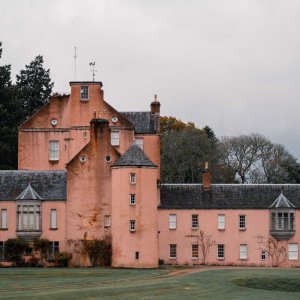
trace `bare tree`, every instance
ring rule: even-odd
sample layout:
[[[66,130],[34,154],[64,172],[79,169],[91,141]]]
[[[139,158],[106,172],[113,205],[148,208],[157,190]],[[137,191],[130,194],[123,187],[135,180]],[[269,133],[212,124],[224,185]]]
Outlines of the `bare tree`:
[[[202,256],[202,264],[206,264],[207,257],[210,249],[214,244],[215,246],[215,241],[213,240],[211,235],[207,235],[203,232],[205,231],[200,230],[199,233],[195,234],[187,235],[186,237],[196,238],[197,240],[197,244],[199,245]]]

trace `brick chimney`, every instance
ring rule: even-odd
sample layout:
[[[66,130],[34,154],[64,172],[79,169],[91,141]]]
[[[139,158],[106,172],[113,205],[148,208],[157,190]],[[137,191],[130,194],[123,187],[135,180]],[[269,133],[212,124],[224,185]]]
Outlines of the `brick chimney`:
[[[157,101],[157,95],[154,95],[154,100],[155,101],[151,102],[150,108],[151,106],[151,113],[154,117],[154,128],[156,132],[160,132],[160,107],[161,105],[159,101]]]
[[[201,173],[203,173],[202,177],[203,191],[210,191],[211,189],[211,176],[210,171],[208,166],[208,162],[205,162],[205,166],[203,172]]]

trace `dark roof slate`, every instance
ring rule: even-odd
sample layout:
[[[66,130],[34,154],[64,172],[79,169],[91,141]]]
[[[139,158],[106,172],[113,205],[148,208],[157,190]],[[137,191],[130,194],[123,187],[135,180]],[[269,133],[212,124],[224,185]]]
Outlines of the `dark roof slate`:
[[[66,171],[0,171],[0,201],[11,200],[15,200],[28,186],[30,184],[32,188],[43,200],[66,200],[67,196],[66,187],[67,189],[67,175]]]
[[[282,192],[296,208],[300,208],[300,184],[288,184],[284,185],[276,184],[265,184],[267,185],[259,184],[211,184],[211,192],[203,192],[202,184],[162,184],[160,188],[161,194],[161,201],[160,208],[165,209],[268,209],[274,202]]]
[[[16,200],[42,200],[42,197],[31,187],[30,183],[29,183],[25,190],[17,197],[16,196]]]
[[[154,117],[151,113],[150,111],[148,112],[120,112],[122,116],[124,116],[129,122],[133,124],[136,133],[141,134],[150,134],[155,133],[155,128],[154,126],[155,122]]]
[[[157,167],[149,158],[144,152],[138,145],[134,143],[129,147],[126,151],[113,166],[140,166],[153,167]]]
[[[281,192],[279,196],[272,204],[271,206],[270,204],[270,208],[292,208],[296,207],[285,197],[285,195]]]

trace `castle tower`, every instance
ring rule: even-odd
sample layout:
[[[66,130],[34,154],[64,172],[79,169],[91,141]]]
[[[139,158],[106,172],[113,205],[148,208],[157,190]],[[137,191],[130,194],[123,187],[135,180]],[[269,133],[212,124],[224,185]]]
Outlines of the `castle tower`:
[[[112,167],[112,204],[112,223],[111,227],[112,239],[112,248],[113,252],[112,263],[112,267],[154,268],[158,266],[158,235],[157,212],[157,176],[158,168],[145,154],[138,145],[133,144],[124,154]]]

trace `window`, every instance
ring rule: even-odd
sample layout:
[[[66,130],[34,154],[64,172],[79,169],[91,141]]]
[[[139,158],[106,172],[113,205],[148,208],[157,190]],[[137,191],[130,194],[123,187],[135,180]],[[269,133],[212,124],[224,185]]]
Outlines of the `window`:
[[[50,216],[50,229],[57,229],[57,210],[55,209],[51,209]]]
[[[224,214],[220,214],[219,216],[218,214],[218,229],[221,230],[225,230],[225,216]]]
[[[239,229],[241,230],[245,230],[246,228],[246,215],[239,215]]]
[[[111,225],[111,220],[110,215],[105,215],[104,218],[104,227],[110,227]]]
[[[59,141],[49,141],[49,160],[52,161],[58,161],[59,159]]]
[[[276,212],[273,212],[270,214],[271,218],[270,222],[271,224],[271,231],[294,231],[294,212],[280,211]]]
[[[112,131],[111,134],[111,145],[114,146],[119,146],[120,144],[120,140],[119,131]]]
[[[59,242],[57,241],[51,241],[49,246],[48,255],[48,260],[50,261],[54,260],[55,256],[55,254],[59,252]]]
[[[130,220],[129,225],[129,229],[131,232],[135,232],[136,230],[136,221],[134,220]]]
[[[288,244],[288,259],[291,260],[298,260],[298,244],[292,243],[290,244]]]
[[[198,219],[198,215],[192,215],[192,229],[198,229],[199,224]]]
[[[89,99],[89,91],[88,86],[81,86],[80,89],[80,100],[84,100],[85,101]]]
[[[177,245],[175,244],[170,244],[170,246],[169,251],[170,249],[169,255],[170,259],[176,259],[177,257]]]
[[[248,258],[247,255],[247,245],[245,244],[241,244],[240,247],[240,259],[243,260],[247,259]]]
[[[130,183],[132,184],[136,184],[136,174],[135,173],[131,173],[130,176]]]
[[[135,205],[136,203],[136,195],[134,194],[130,194],[130,196],[129,201],[130,205]]]
[[[6,209],[2,209],[1,212],[1,229],[7,229],[7,211]]]
[[[192,244],[192,259],[198,259],[199,256],[198,251],[198,244]]]
[[[18,218],[18,222],[17,226],[18,230],[23,231],[37,231],[41,230],[40,221],[40,205],[18,205],[17,210]]]
[[[225,256],[225,249],[224,244],[218,244],[217,247],[217,258],[220,260],[224,260]]]
[[[169,229],[176,229],[177,225],[177,218],[176,214],[170,214],[169,217]]]
[[[144,149],[144,139],[142,138],[136,138],[135,140],[135,144],[137,144],[143,151]]]
[[[139,252],[135,252],[135,259],[138,260],[139,258]]]
[[[4,250],[4,248],[5,242],[1,241],[0,242],[0,262],[1,262],[5,261]]]
[[[267,251],[265,250],[261,250],[261,260],[264,261],[266,260],[267,256]]]

